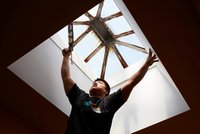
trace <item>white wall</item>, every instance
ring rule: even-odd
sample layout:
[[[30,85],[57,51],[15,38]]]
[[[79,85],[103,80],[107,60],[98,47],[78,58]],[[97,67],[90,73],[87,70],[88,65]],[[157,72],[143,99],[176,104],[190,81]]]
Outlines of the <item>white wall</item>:
[[[133,90],[128,100],[123,107],[121,107],[119,111],[116,114],[113,121],[111,132],[113,134],[126,134],[134,132],[142,129],[146,127],[167,119],[186,111],[190,109],[189,108],[187,104],[181,95],[176,87],[168,81],[164,75],[159,70],[156,65],[149,70],[144,78]],[[117,86],[112,90],[114,91],[120,88],[120,87],[122,84]]]
[[[49,101],[66,114],[69,115],[70,111],[71,111],[71,107],[65,94],[61,77],[60,70],[62,62],[62,54],[59,48],[49,39],[48,39],[42,43],[38,46],[25,55],[15,62],[8,67],[9,71],[10,70],[35,90]],[[72,78],[75,80],[78,85],[84,89],[88,89],[91,83],[91,79],[90,81],[83,72],[78,68],[77,68],[76,64],[70,64]]]

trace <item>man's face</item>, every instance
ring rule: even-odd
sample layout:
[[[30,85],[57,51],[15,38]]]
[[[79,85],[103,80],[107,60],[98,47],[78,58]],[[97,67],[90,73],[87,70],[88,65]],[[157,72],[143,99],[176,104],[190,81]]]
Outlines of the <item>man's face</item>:
[[[108,93],[107,89],[106,91],[106,86],[104,82],[100,80],[96,81],[94,81],[91,87],[89,92],[90,94],[90,96],[96,97],[100,98],[106,96]]]

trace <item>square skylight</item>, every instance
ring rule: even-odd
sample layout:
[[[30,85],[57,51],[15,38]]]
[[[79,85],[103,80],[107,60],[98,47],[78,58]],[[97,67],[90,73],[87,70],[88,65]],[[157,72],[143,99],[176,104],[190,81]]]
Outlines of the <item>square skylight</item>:
[[[121,73],[125,71],[126,69],[131,67],[135,69],[133,66],[137,64],[146,58],[147,52],[137,35],[137,34],[131,27],[122,13],[117,6],[114,1],[110,0],[105,0],[72,22],[74,29],[74,44],[73,42],[74,50],[74,54],[78,56],[82,64],[78,64],[76,60],[72,59],[84,72],[89,72],[88,76],[92,81],[96,78],[101,78],[105,79],[109,82],[114,83],[110,86],[112,86],[119,84],[111,82],[116,75]],[[62,49],[64,47],[68,47],[68,31],[67,26],[51,37],[57,45]],[[89,71],[85,71],[83,68],[84,65]],[[59,37],[60,41],[56,42]]]
[[[88,93],[93,81],[98,77],[102,77],[102,66],[106,68],[104,78],[107,80],[111,87],[111,93],[112,93],[119,89],[127,79],[133,75],[144,62],[147,56],[147,51],[149,47],[154,51],[147,39],[126,7],[122,0],[105,0],[103,4],[101,3],[96,6],[89,11],[73,21],[75,45],[74,50],[72,53],[72,63],[70,66],[71,77],[81,89]],[[135,132],[189,110],[189,107],[163,65],[161,61],[150,67],[147,73],[143,79],[134,89],[130,95],[128,100],[117,112],[114,117],[110,133],[113,134],[125,134]],[[16,61],[7,67],[7,68],[15,74],[64,113],[69,116],[71,110],[71,106],[64,91],[60,71],[63,58],[61,50],[68,47],[68,28],[67,26],[62,29]],[[96,24],[89,25],[89,21],[97,14],[99,7],[102,7],[101,18],[91,22]],[[91,58],[86,58],[97,48],[102,48]],[[105,62],[104,54],[106,49],[104,48],[108,47],[108,54],[107,62]],[[103,18],[108,21],[104,23],[100,22]],[[120,59],[119,52],[124,61]],[[88,28],[87,28],[93,25],[93,29]],[[99,45],[104,42],[103,46]],[[108,46],[113,46],[110,49]],[[115,13],[114,18],[112,18]]]

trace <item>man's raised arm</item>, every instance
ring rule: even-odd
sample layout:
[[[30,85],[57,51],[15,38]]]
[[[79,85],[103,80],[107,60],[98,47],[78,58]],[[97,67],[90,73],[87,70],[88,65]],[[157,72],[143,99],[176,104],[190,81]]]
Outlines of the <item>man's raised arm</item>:
[[[71,89],[74,84],[74,82],[71,78],[69,64],[69,57],[71,54],[71,50],[69,48],[65,48],[65,50],[64,48],[62,52],[63,56],[63,60],[61,70],[61,74],[63,82],[64,88],[67,95],[69,93]]]
[[[156,59],[156,55],[154,53],[153,55],[151,49],[149,49],[149,53],[145,63],[143,65],[137,72],[126,81],[125,85],[121,88],[122,92],[122,96],[125,101],[127,100],[131,92],[134,87],[135,86],[140,82],[145,75],[148,70],[149,66],[151,66],[153,63],[159,61]]]

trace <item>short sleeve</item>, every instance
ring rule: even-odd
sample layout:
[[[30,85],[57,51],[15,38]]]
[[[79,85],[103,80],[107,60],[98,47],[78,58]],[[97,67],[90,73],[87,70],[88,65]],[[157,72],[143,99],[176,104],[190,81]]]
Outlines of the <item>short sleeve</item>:
[[[120,88],[119,90],[111,94],[105,98],[105,101],[108,109],[109,108],[111,111],[116,112],[125,102],[122,96],[122,92]]]
[[[67,96],[71,104],[71,105],[75,105],[75,101],[76,103],[79,99],[80,101],[80,98],[82,98],[87,95],[86,93],[77,86],[77,84],[74,84],[71,90],[70,91]]]

